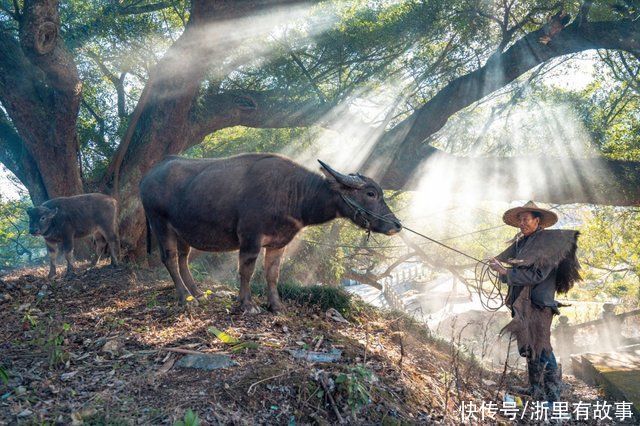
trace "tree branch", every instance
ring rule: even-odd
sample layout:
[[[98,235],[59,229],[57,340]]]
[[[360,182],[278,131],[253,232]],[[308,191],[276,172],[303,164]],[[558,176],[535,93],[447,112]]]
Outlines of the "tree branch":
[[[581,5],[578,13],[576,19],[578,25],[581,26],[587,22],[589,13],[592,6],[593,2],[592,0],[584,0]]]
[[[118,115],[121,119],[126,117],[126,92],[124,86],[124,80],[127,74],[126,72],[122,72],[119,77],[112,73],[96,52],[88,51],[86,53],[96,64],[100,69],[105,77],[112,83],[116,91],[117,97],[117,103]]]
[[[198,108],[192,112],[193,131],[191,137],[193,141],[191,145],[199,143],[207,135],[222,128],[240,125],[249,127],[264,128],[304,127],[313,125],[330,126],[331,119],[330,114],[335,105],[331,103],[323,103],[313,100],[291,100],[286,93],[274,91],[258,91],[239,90],[213,94],[207,94],[202,100]]]
[[[315,92],[318,96],[319,100],[323,102],[328,102],[324,94],[320,89],[308,70],[304,65],[300,58],[292,51],[289,53],[294,61],[302,71],[305,76],[308,80],[310,85]]]
[[[382,290],[382,284],[379,283],[380,280],[391,275],[392,271],[401,264],[418,255],[416,252],[412,252],[399,257],[399,258],[385,269],[385,271],[379,274],[375,274],[370,272],[361,273],[352,270],[344,272],[343,277],[357,281],[364,284],[367,284],[379,290]]]
[[[426,103],[382,137],[369,159],[368,164],[383,164],[387,167],[380,179],[383,186],[390,189],[408,188],[410,178],[423,160],[438,151],[424,142],[442,128],[453,114],[512,82],[521,75],[538,65],[551,59],[573,53],[596,48],[640,52],[640,26],[631,21],[585,23],[581,27],[574,23],[566,27],[545,44],[538,41],[545,33],[544,28],[528,34],[517,41],[503,53],[492,55],[485,65],[475,71],[453,80]],[[374,177],[376,172],[372,167]]]
[[[161,2],[143,5],[138,6],[136,5],[124,5],[118,4],[115,9],[117,14],[122,16],[131,15],[135,15],[149,13],[154,12],[168,8],[173,6],[173,2],[169,1]]]

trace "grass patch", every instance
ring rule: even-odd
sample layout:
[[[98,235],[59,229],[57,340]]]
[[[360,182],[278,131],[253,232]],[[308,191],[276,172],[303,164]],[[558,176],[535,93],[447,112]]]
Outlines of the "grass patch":
[[[278,290],[282,300],[292,301],[302,305],[307,305],[316,306],[325,311],[330,308],[334,308],[346,317],[354,317],[365,308],[364,304],[342,288],[317,285],[307,286],[302,286],[296,283],[290,282],[283,282],[278,285]],[[266,296],[266,286],[259,284],[252,284],[252,294],[263,297]]]

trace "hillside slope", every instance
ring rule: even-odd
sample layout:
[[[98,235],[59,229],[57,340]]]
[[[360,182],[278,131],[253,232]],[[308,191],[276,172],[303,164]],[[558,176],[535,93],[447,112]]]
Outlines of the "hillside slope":
[[[341,422],[368,424],[429,423],[459,424],[461,402],[502,401],[504,384],[518,379],[486,371],[466,359],[454,347],[430,337],[425,328],[400,313],[379,311],[354,300],[349,301],[343,292],[334,290],[286,290],[288,312],[277,316],[267,312],[252,317],[231,313],[236,291],[210,282],[202,285],[212,293],[207,303],[185,308],[175,305],[173,285],[158,271],[107,267],[80,272],[75,278],[46,281],[44,269],[22,270],[0,281],[0,364],[9,374],[8,384],[0,384],[0,423],[32,423],[51,422],[84,424],[173,424],[194,412],[201,424],[333,424]],[[179,366],[186,356],[227,355],[213,359],[234,364],[210,371]],[[336,351],[342,351],[337,362],[314,363],[292,356],[316,351],[327,357]],[[585,387],[575,385],[567,400],[593,399],[596,395]],[[324,314],[331,304],[343,311],[349,323],[335,321]],[[227,332],[217,337],[213,328]]]

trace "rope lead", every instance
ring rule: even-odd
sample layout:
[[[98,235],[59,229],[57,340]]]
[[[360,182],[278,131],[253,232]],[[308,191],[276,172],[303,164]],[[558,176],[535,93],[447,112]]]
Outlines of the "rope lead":
[[[502,292],[502,287],[499,274],[490,268],[488,260],[482,260],[445,244],[439,241],[409,228],[403,225],[399,222],[377,214],[365,208],[347,196],[340,194],[345,203],[354,209],[354,222],[360,214],[364,222],[365,226],[370,237],[371,229],[371,225],[365,214],[383,222],[400,224],[404,230],[411,232],[427,240],[475,261],[476,265],[474,272],[475,289],[479,297],[480,303],[485,310],[492,312],[498,311],[501,307],[505,305],[505,296]],[[485,289],[485,283],[492,284],[489,290]]]

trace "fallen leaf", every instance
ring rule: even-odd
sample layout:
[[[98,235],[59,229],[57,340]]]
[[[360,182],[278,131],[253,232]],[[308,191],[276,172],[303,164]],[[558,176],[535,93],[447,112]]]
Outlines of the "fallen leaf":
[[[158,374],[162,374],[168,372],[173,366],[175,364],[176,358],[174,354],[169,354],[169,357],[165,360],[163,364],[158,371]]]
[[[220,330],[212,326],[207,329],[209,333],[213,334],[220,340],[224,343],[227,344],[232,345],[236,345],[240,343],[240,341],[227,333]]]

